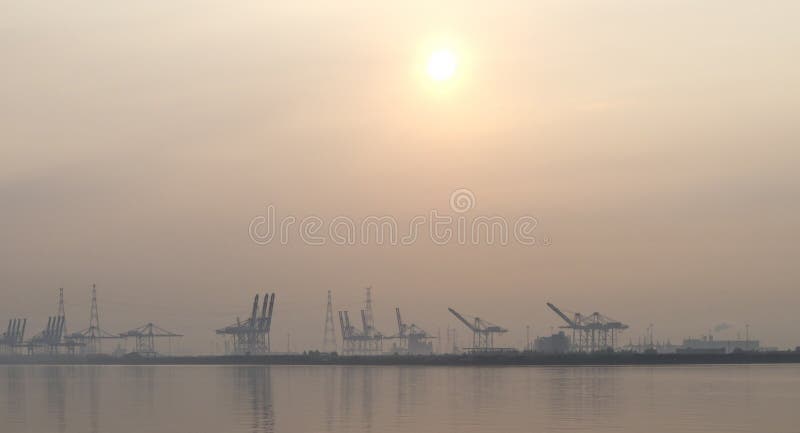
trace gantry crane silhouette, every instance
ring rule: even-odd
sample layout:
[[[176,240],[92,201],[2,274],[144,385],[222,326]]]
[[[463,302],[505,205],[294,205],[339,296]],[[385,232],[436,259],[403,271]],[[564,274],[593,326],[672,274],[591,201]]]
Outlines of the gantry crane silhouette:
[[[494,349],[494,335],[508,332],[508,330],[502,327],[477,317],[467,316],[462,315],[452,308],[447,308],[451,313],[473,332],[473,344],[471,348],[466,349],[470,351],[490,351]]]
[[[155,341],[156,338],[167,338],[182,337],[183,335],[168,331],[152,323],[148,323],[137,328],[120,334],[121,338],[135,338],[135,347],[134,351],[141,356],[151,357],[155,357],[159,354],[156,352]]]
[[[628,328],[628,325],[595,312],[590,315],[584,315],[575,312],[571,318],[553,304],[548,302],[546,305],[568,324],[560,328],[572,330],[571,346],[573,351],[584,352],[591,352],[614,349],[616,345],[619,333]]]

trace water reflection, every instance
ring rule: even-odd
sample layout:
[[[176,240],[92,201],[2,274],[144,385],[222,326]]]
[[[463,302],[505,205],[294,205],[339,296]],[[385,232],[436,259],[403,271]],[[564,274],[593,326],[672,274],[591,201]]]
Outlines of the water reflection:
[[[396,416],[400,419],[408,418],[413,414],[416,404],[425,404],[426,398],[424,375],[424,368],[409,367],[407,368],[401,368],[397,371],[396,392],[396,397],[397,401],[396,408]]]
[[[376,382],[381,380],[380,374],[383,370],[372,367],[356,366],[340,367],[331,372],[340,376],[341,413],[338,419],[346,428],[368,433],[373,431],[376,413],[377,400],[383,396],[376,393]],[[384,386],[385,390],[390,388]]]
[[[586,422],[590,419],[592,423],[611,424],[619,417],[621,408],[617,399],[621,394],[620,389],[620,384],[617,373],[620,369],[613,367],[587,367],[583,368],[555,367],[550,370],[544,381],[549,391],[546,400],[547,405],[548,423],[551,427],[563,426],[566,420],[579,426],[592,427]]]
[[[234,400],[238,402],[240,407],[248,407],[246,412],[249,416],[249,431],[256,433],[270,433],[274,432],[275,425],[274,406],[272,394],[271,369],[268,365],[264,367],[254,367],[234,368],[230,370],[234,372],[233,377],[235,388]]]
[[[156,411],[156,404],[157,400],[156,389],[157,378],[155,372],[160,371],[160,380],[167,380],[173,369],[158,369],[151,366],[127,366],[122,369],[121,375],[124,381],[126,389],[130,389],[130,395],[132,402],[130,406],[130,410],[142,417],[146,417]]]
[[[374,385],[373,380],[373,375],[379,374],[381,370],[368,367],[359,367],[358,372],[361,385],[360,393],[361,397],[361,410],[363,427],[362,431],[366,433],[371,433],[373,428],[373,418],[374,414],[373,407],[374,398],[373,389]]]
[[[88,391],[89,409],[88,413],[89,417],[89,433],[100,433],[100,418],[101,412],[100,408],[101,396],[101,389],[100,384],[103,377],[103,373],[104,369],[88,367],[89,368],[83,368],[88,386]]]
[[[328,398],[323,399],[324,409],[324,417],[323,424],[326,432],[333,432],[336,418],[335,407],[336,400],[337,400],[335,391],[337,380],[336,382],[337,375],[333,373],[333,370],[313,370],[323,375],[323,384],[322,395],[331,396]]]
[[[26,369],[24,366],[9,366],[5,368],[6,388],[6,396],[5,396],[7,416],[10,422],[19,423],[23,422],[26,418],[26,385],[27,381],[25,377]]]
[[[50,419],[54,421],[58,432],[66,432],[67,427],[66,414],[66,381],[65,377],[66,373],[64,368],[57,366],[45,366],[44,369],[44,374],[46,390],[47,410]]]
[[[438,433],[452,431],[471,433],[490,431],[513,433],[534,431],[653,432],[790,431],[800,423],[800,413],[793,408],[800,404],[800,366],[606,367],[475,368],[471,367],[375,367],[353,366],[328,367],[274,366],[208,367],[177,366],[0,366],[0,433],[56,432],[63,433],[111,432],[116,433],[168,432],[285,433],[323,432],[334,433]]]

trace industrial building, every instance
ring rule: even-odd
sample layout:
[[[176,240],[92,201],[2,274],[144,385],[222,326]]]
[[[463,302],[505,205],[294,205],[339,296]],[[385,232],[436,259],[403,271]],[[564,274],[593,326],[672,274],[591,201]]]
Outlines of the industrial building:
[[[710,334],[699,339],[693,338],[683,340],[683,344],[677,349],[677,353],[731,353],[737,351],[757,351],[761,348],[758,340],[752,340],[748,339],[744,340],[719,340],[715,339]]]
[[[559,332],[550,336],[538,337],[534,342],[533,350],[536,352],[548,354],[560,354],[569,352],[570,348],[570,341],[568,336],[562,331]]]

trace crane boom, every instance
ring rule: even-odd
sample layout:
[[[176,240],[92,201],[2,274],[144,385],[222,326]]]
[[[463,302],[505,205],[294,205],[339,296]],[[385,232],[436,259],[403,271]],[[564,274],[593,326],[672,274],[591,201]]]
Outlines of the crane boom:
[[[463,316],[453,309],[452,308],[448,308],[449,311],[458,319],[463,323],[471,330],[474,332],[479,332],[479,330],[475,328],[476,327],[463,317]]]
[[[251,316],[251,320],[249,326],[254,329],[256,323],[257,317],[258,302],[259,298],[258,293],[255,297],[252,308]]]
[[[369,328],[366,309],[365,311],[363,308],[361,311],[362,325],[363,334],[368,335],[370,331]]]
[[[401,315],[399,307],[396,307],[396,315],[398,327],[398,331],[401,336],[405,335],[403,323],[402,322]]]
[[[259,329],[265,329],[267,320],[266,318],[267,316],[267,310],[269,297],[269,293],[265,293],[262,304],[261,316],[260,317],[258,325]]]
[[[572,320],[557,307],[553,304],[548,302],[546,305],[558,315],[566,322],[572,327],[577,327],[577,326],[573,320]]]
[[[349,334],[345,324],[343,311],[339,311],[338,314],[339,314],[339,318],[341,330],[341,333],[344,339],[345,338],[349,336]]]
[[[275,300],[276,293],[274,291],[270,297],[270,300],[268,310],[266,324],[266,331],[270,333],[273,315],[273,311]]]

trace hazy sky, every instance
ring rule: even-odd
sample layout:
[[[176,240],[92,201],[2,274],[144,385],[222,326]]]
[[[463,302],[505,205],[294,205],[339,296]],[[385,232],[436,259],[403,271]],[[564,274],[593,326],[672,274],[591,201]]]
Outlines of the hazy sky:
[[[450,306],[512,329],[500,344],[523,345],[526,324],[540,335],[561,324],[544,302],[587,313],[599,311],[632,326],[622,340],[635,339],[653,322],[657,339],[699,336],[723,321],[734,326],[718,337],[734,337],[747,323],[765,345],[798,346],[800,195],[800,3],[796,1],[600,1],[396,3],[336,2],[286,6],[284,2],[122,1],[84,2],[0,1],[0,321],[28,316],[32,336],[55,311],[58,287],[65,287],[69,331],[88,326],[90,284],[98,283],[102,327],[118,333],[150,321],[186,335],[184,350],[209,351],[216,329],[246,315],[255,292],[278,291],[272,344],[283,350],[288,331],[297,350],[321,344],[326,291],[333,290],[335,309],[359,310],[365,285],[373,285],[378,329],[394,333],[394,306],[431,333],[456,326],[464,344],[468,333],[445,309]],[[448,212],[451,191],[469,188],[478,203],[470,215],[536,216],[536,235],[553,241],[549,246],[438,246],[424,240],[410,246],[256,245],[247,234],[250,221],[273,203],[279,215],[362,218],[390,214],[402,222],[435,209]],[[424,73],[426,57],[441,43],[456,54],[460,65],[452,82],[435,84]]]

